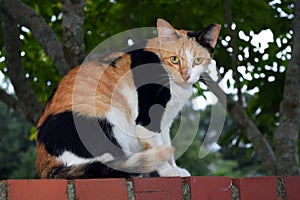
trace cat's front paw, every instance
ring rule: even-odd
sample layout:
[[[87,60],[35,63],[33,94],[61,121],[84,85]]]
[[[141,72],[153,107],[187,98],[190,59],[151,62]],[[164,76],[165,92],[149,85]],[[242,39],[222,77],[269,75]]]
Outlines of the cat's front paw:
[[[170,165],[170,166],[160,168],[158,171],[159,175],[162,177],[168,177],[177,176],[184,177],[191,176],[191,175],[186,169],[182,168],[175,166],[177,167],[174,167]]]
[[[191,176],[191,175],[188,170],[187,170],[183,168],[177,167],[177,171],[178,170],[181,177],[186,177]]]

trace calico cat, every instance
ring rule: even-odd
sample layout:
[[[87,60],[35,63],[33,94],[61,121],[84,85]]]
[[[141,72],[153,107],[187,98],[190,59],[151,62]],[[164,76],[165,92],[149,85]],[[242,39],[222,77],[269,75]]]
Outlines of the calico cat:
[[[192,94],[192,85],[199,80],[200,76],[207,68],[211,61],[221,25],[213,24],[202,31],[196,32],[175,29],[166,21],[162,19],[157,19],[157,37],[148,41],[136,48],[136,46],[127,52],[116,52],[102,59],[93,60],[71,70],[61,81],[47,103],[43,113],[37,125],[38,132],[37,139],[37,168],[41,178],[64,178],[68,179],[81,178],[132,177],[142,175],[146,173],[156,171],[159,176],[191,176],[188,171],[177,166],[174,159],[174,149],[171,145],[169,130],[174,119],[184,104]]]

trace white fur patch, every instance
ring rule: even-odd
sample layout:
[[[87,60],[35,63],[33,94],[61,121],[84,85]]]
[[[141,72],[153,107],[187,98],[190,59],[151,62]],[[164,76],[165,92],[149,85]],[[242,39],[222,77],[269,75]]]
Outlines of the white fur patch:
[[[186,49],[185,52],[187,58],[188,64],[188,68],[189,72],[188,74],[190,77],[187,81],[188,84],[192,84],[196,83],[199,79],[201,74],[205,72],[207,70],[207,66],[199,65],[194,65],[194,61],[195,59],[192,54],[190,50],[191,49]]]
[[[104,163],[115,160],[114,159],[114,157],[109,153],[104,153],[103,155],[93,158],[83,158],[76,155],[69,151],[66,151],[58,157],[57,158],[58,161],[63,163],[64,165],[68,166],[72,166],[76,165],[85,164],[97,161]]]
[[[136,89],[137,88],[132,88],[128,86],[123,86],[121,93],[126,99],[129,106],[129,107],[131,118],[130,120],[135,120],[137,118],[138,114],[138,95]]]
[[[169,145],[171,146],[170,130],[171,124],[172,126],[173,121],[178,114],[179,110],[180,111],[192,94],[192,85],[186,86],[188,87],[183,87],[171,81],[170,86],[171,94],[171,98],[169,102],[167,104],[161,122],[161,134],[162,140],[164,145]],[[173,156],[170,161],[170,162],[173,167],[177,166],[175,161],[174,156]]]
[[[194,57],[192,55],[190,50],[188,49],[186,49],[185,52],[187,58],[189,71],[191,69],[192,69],[194,61]]]
[[[140,125],[136,125],[135,132],[137,136],[141,142],[145,142],[151,145],[152,148],[159,146],[163,144],[162,141],[161,135],[160,133],[156,133],[151,131]]]
[[[135,122],[133,118],[129,119],[128,118],[124,112],[124,111],[117,109],[119,108],[112,107],[112,108],[107,114],[107,119],[114,125],[113,128],[113,132],[114,136],[124,152],[125,152],[127,156],[131,155],[133,153],[139,152],[142,148],[135,133]]]
[[[161,129],[163,130],[167,128],[168,129],[170,128],[172,124],[174,119],[177,115],[178,113],[185,104],[192,94],[192,85],[186,87],[182,87],[179,85],[173,82],[171,82],[170,86],[171,94],[171,98],[169,102],[167,103],[164,114],[163,115],[161,123]]]
[[[192,84],[196,83],[199,79],[201,74],[205,72],[207,70],[207,66],[201,65],[196,65],[192,68],[191,72],[190,77],[187,81],[187,83]]]

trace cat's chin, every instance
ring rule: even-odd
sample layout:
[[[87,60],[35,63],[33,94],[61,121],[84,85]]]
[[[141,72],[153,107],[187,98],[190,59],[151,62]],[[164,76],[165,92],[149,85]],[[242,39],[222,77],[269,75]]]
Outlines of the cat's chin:
[[[190,80],[186,81],[186,84],[190,86],[191,86],[197,82],[196,80],[188,81]]]
[[[188,89],[192,87],[194,83],[190,83],[190,82],[185,81],[183,82],[175,82],[176,84],[183,88],[184,88]]]
[[[186,82],[186,85],[192,86],[193,85],[200,79],[198,78],[190,78],[192,79],[188,79]]]

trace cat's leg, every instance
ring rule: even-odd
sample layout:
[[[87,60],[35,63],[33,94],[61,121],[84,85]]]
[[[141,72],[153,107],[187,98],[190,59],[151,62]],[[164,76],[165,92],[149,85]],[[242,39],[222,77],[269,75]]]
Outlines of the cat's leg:
[[[166,137],[164,142],[164,139],[162,133],[158,133],[151,131],[140,125],[136,125],[135,132],[135,133],[144,149],[154,148],[158,146],[168,146],[172,147],[171,145],[171,141],[170,137]],[[190,176],[190,173],[185,169],[178,167],[175,162],[174,155],[174,153],[171,158],[167,161],[160,167],[157,170],[160,176],[166,177],[173,176],[179,176],[183,177]]]
[[[161,136],[163,144],[167,145],[172,146],[171,141],[170,133],[169,132],[169,128],[164,128],[161,132]],[[171,166],[176,167],[176,164],[174,156],[173,156],[171,160],[169,162]]]
[[[161,176],[179,176],[183,177],[190,176],[192,175],[186,169],[178,167],[175,161],[175,159],[174,155],[173,155],[169,162],[169,165],[166,165],[160,168],[158,171]],[[162,141],[164,145],[167,145],[172,146],[171,141],[170,133],[169,132],[169,128],[164,128],[161,132]]]
[[[185,91],[186,90],[182,91],[182,88],[175,84],[171,85],[171,89],[174,93],[175,94],[185,94],[180,96],[182,96],[182,98],[175,98],[173,97],[167,104],[161,122],[161,132],[160,134],[164,145],[172,146],[170,134],[170,128],[174,120],[178,113],[181,109],[184,104],[184,103],[189,97],[191,95],[189,90]],[[185,169],[178,167],[176,164],[174,155],[173,155],[169,162],[169,166],[167,165],[163,168],[160,169],[159,172],[161,176],[171,176],[169,175],[178,176],[190,176],[190,173]]]

